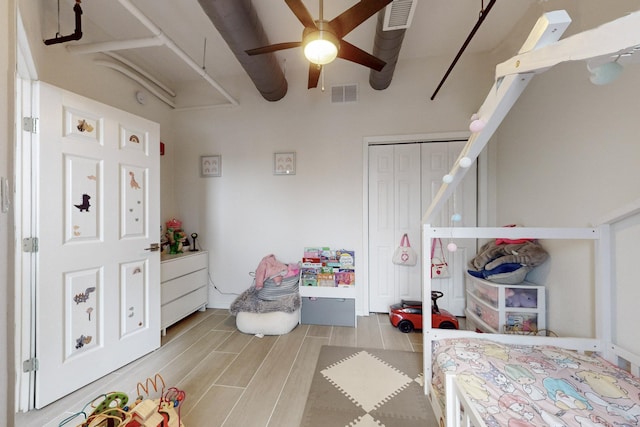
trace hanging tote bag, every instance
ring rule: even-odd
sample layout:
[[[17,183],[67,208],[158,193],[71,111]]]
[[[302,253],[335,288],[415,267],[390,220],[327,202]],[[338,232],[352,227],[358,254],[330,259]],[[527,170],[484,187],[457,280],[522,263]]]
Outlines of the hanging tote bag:
[[[417,255],[415,251],[411,248],[408,236],[405,232],[401,239],[400,245],[395,251],[392,258],[392,261],[394,264],[408,266],[413,266],[417,264]]]
[[[431,248],[431,279],[444,278],[449,278],[448,265],[445,257],[441,239],[437,238],[439,239],[434,240],[433,244]],[[435,248],[439,244],[441,257],[439,258],[434,256],[435,254]]]

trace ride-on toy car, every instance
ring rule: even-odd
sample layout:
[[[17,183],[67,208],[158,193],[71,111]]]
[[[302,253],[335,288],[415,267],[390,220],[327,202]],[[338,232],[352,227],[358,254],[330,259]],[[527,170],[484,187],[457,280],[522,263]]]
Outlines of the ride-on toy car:
[[[422,301],[415,301],[403,300],[398,304],[391,305],[389,315],[392,325],[404,333],[409,333],[415,329],[422,330]],[[439,291],[431,291],[432,305],[431,316],[432,322],[432,328],[449,329],[459,329],[458,319],[447,311],[438,307],[437,300],[443,296],[443,293]]]

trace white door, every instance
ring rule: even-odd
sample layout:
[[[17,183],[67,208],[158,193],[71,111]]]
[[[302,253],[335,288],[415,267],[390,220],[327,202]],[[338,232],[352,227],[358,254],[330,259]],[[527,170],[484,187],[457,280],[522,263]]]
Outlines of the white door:
[[[395,266],[391,261],[393,254],[403,234],[407,233],[411,245],[419,255],[421,238],[420,227],[421,212],[420,193],[420,144],[373,145],[369,147],[369,266],[370,312],[388,312],[390,305],[404,299],[420,300],[422,292],[420,262],[415,266]]]
[[[144,119],[46,84],[39,83],[40,122],[37,202],[39,241],[36,294],[36,356],[40,365],[35,375],[36,389],[35,407],[40,408],[160,346],[160,301],[159,252],[148,250],[159,238],[159,125]]]
[[[423,298],[421,282],[421,262],[412,267],[394,265],[390,260],[404,233],[408,234],[413,249],[421,256],[421,218],[442,183],[442,179],[464,145],[462,141],[385,145],[373,145],[369,147],[369,262],[370,312],[388,312],[390,305],[404,299],[430,301],[430,296]],[[445,294],[444,298],[438,301],[439,305],[457,315],[463,315],[465,302],[464,295],[464,267],[468,253],[475,254],[475,241],[463,242],[455,241],[459,248],[455,253],[444,252],[452,274],[450,279],[439,280],[434,283],[434,289],[442,290]],[[462,220],[458,225],[475,226],[476,216],[476,181],[474,165],[450,202],[450,206],[441,213],[440,225],[450,225],[450,217],[454,212],[460,213]],[[445,247],[450,242],[442,241]]]
[[[434,257],[443,258],[448,265],[449,277],[432,281],[432,288],[443,292],[444,296],[438,300],[438,307],[446,309],[456,316],[463,316],[466,303],[464,276],[468,260],[476,254],[476,239],[449,239],[443,238],[434,249]],[[426,211],[442,184],[442,177],[450,171],[451,166],[467,141],[453,141],[446,143],[428,143],[422,144],[422,200],[421,213]],[[438,219],[433,225],[453,227],[459,226],[472,227],[477,226],[477,187],[476,164],[474,163],[448,202],[446,208],[442,210]],[[456,252],[451,252],[447,249],[448,243],[454,243],[457,247]],[[460,218],[457,222],[452,220],[454,214]]]

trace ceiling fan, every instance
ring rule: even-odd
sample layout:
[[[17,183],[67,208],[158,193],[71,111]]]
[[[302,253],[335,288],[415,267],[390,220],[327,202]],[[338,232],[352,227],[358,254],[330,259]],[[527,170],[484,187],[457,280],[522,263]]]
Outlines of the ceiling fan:
[[[323,20],[323,0],[320,0],[319,19],[315,21],[301,0],[284,0],[288,6],[304,27],[302,35],[302,41],[279,43],[253,49],[246,50],[247,55],[257,55],[302,46],[306,57],[310,61],[308,83],[308,89],[317,87],[318,82],[323,66],[333,61],[336,57],[360,64],[378,71],[382,70],[386,63],[370,54],[344,40],[343,37],[394,0],[362,0],[330,21]]]

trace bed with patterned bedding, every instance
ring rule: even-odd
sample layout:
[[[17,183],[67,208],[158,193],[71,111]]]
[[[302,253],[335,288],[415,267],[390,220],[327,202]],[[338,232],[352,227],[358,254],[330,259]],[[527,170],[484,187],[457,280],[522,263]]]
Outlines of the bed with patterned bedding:
[[[441,400],[445,394],[446,375],[455,375],[456,382],[474,410],[487,426],[635,426],[640,424],[640,380],[599,357],[588,356],[574,351],[552,346],[542,346],[503,344],[484,339],[455,338],[434,341],[433,375],[432,386]]]

